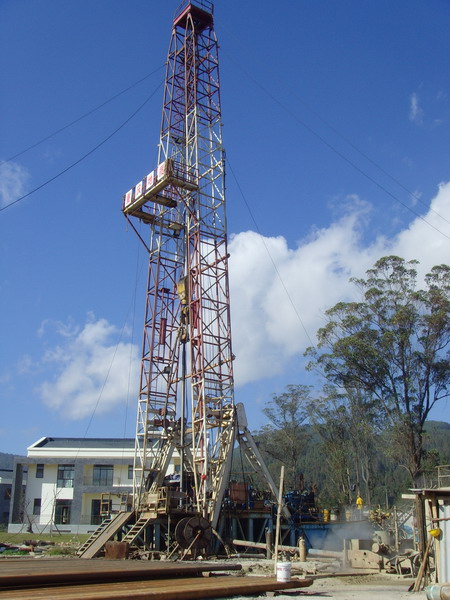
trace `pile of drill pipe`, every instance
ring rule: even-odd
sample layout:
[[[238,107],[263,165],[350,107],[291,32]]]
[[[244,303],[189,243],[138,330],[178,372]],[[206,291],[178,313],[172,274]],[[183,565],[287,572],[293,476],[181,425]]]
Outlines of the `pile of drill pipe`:
[[[309,549],[307,552],[308,556],[322,558],[343,559],[343,552],[325,550],[315,549]],[[236,546],[243,546],[253,548],[262,549],[266,550],[267,546],[265,543],[247,541],[243,540],[235,539],[231,542]],[[299,553],[299,547],[295,546],[279,545],[278,550],[283,552],[287,552],[291,554]]]
[[[441,584],[434,584],[427,587],[425,589],[426,596],[428,600],[450,600],[450,583],[445,583]]]

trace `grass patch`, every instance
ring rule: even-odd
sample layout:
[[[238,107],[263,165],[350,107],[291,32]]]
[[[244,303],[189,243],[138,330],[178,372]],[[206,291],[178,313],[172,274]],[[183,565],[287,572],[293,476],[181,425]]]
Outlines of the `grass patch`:
[[[84,543],[91,534],[56,534],[44,533],[40,534],[23,532],[19,533],[9,533],[5,531],[0,531],[0,543],[21,545],[25,541],[31,540],[44,541],[50,541],[56,544],[63,544],[72,543],[75,545]]]

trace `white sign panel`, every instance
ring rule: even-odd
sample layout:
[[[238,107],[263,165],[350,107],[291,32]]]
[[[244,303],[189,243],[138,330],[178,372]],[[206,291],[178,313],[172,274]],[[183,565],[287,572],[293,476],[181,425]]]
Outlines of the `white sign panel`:
[[[142,196],[143,192],[143,183],[141,180],[135,187],[135,199],[137,199]]]
[[[146,191],[150,190],[154,185],[155,178],[155,174],[153,170],[151,173],[146,176],[145,180],[146,184],[145,187]]]
[[[124,199],[124,206],[126,207],[130,205],[132,201],[133,197],[133,189],[131,189],[125,194]]]
[[[158,180],[160,180],[165,176],[166,172],[166,161],[165,161],[158,166],[157,171],[157,176]]]

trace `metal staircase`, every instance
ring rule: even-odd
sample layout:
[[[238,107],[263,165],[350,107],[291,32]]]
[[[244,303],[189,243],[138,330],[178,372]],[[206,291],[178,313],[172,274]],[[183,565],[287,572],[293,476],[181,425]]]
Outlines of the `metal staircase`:
[[[134,517],[135,512],[127,512],[121,511],[114,516],[115,517],[105,519],[96,530],[77,551],[78,557],[86,559],[94,558],[102,549],[106,542],[110,540],[120,529]]]
[[[131,545],[135,539],[136,539],[145,528],[148,525],[156,519],[152,515],[152,517],[145,516],[141,516],[136,522],[129,530],[126,534],[122,539],[123,542],[127,542]]]

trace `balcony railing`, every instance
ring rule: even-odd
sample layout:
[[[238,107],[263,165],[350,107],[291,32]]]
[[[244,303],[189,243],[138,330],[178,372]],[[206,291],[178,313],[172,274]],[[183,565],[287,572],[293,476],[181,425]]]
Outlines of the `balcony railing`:
[[[100,488],[123,487],[132,487],[133,483],[133,480],[126,477],[119,477],[107,480],[106,478],[100,479],[95,478],[91,475],[92,476],[85,476],[83,479],[83,485],[88,486],[92,486]]]
[[[58,479],[57,482],[57,488],[73,488],[74,486],[74,479]]]

